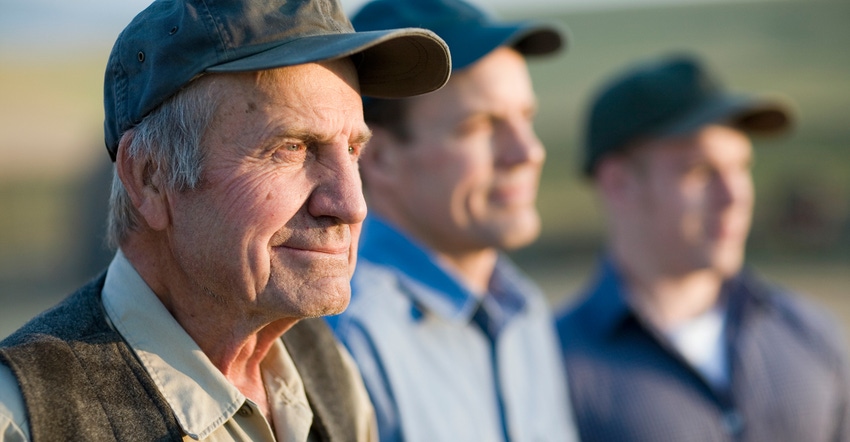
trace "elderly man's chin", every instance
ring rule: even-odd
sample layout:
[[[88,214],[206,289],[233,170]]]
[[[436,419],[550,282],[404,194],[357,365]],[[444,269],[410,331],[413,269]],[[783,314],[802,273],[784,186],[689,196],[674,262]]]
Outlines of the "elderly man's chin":
[[[311,274],[309,270],[303,270],[304,274],[300,278],[288,269],[281,272],[274,272],[270,279],[266,296],[270,298],[266,303],[274,306],[275,313],[281,317],[289,317],[308,318],[339,314],[347,308],[351,297],[350,272],[348,265],[344,263],[312,273],[313,277],[304,281],[304,275]],[[301,281],[293,282],[293,276]]]
[[[314,313],[309,317],[315,317],[331,315],[335,315],[343,312],[348,307],[351,296],[351,278],[347,272],[342,276],[324,282],[317,287],[317,303],[314,304],[315,308]]]
[[[346,283],[345,287],[333,292],[326,292],[330,295],[323,298],[321,302],[314,304],[314,307],[311,311],[303,310],[303,318],[321,317],[323,316],[336,315],[341,313],[349,306],[351,292],[350,283]]]

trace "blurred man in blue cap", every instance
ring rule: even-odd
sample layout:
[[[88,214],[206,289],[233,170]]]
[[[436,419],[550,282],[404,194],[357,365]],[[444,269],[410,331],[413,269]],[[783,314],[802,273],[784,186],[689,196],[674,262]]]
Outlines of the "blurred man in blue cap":
[[[584,171],[595,186],[607,221],[608,247],[597,274],[577,304],[559,316],[558,323],[576,421],[583,441],[850,441],[847,429],[850,410],[846,356],[840,329],[825,314],[802,299],[764,281],[743,266],[745,247],[753,211],[752,151],[750,135],[782,133],[791,125],[789,107],[778,99],[727,92],[696,56],[677,54],[635,65],[603,86],[591,106],[584,148]]]
[[[367,4],[351,18],[358,31],[418,25],[434,31],[449,44],[454,71],[448,84],[440,91],[406,100],[365,100],[364,113],[374,136],[360,161],[370,214],[365,222],[350,308],[342,316],[329,318],[359,365],[377,412],[382,441],[569,441],[575,439],[551,313],[540,291],[500,252],[529,244],[538,236],[540,220],[534,203],[545,152],[533,129],[536,101],[524,56],[552,55],[566,43],[561,27],[543,23],[498,21],[471,4],[455,0],[379,0]]]
[[[446,44],[430,31],[419,29],[355,32],[336,0],[274,0],[176,1],[156,0],[122,31],[108,60],[104,86],[106,146],[116,168],[110,205],[109,239],[119,248],[108,270],[54,308],[42,314],[0,343],[0,441],[64,441],[69,440],[376,441],[375,415],[355,365],[322,319],[310,319],[340,312],[348,305],[359,234],[366,211],[357,160],[371,133],[363,120],[361,96],[402,97],[434,91],[446,82],[451,68]]]

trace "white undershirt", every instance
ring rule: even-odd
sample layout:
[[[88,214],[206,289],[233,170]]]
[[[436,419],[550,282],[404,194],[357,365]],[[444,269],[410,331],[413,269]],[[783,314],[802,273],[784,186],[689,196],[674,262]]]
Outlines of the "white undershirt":
[[[713,386],[717,388],[725,388],[729,382],[729,373],[728,358],[724,343],[725,317],[724,309],[720,306],[716,306],[702,314],[664,332],[672,344],[691,365],[695,369]]]

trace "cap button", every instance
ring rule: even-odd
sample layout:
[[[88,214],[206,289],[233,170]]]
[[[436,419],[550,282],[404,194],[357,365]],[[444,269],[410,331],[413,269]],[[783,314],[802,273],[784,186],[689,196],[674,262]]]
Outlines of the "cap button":
[[[253,409],[250,405],[246,403],[241,406],[237,412],[239,416],[244,417],[249,417],[253,415]]]

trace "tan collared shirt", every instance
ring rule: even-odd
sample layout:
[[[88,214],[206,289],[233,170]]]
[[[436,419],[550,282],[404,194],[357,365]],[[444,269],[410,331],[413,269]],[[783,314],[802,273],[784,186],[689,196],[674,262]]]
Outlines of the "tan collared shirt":
[[[300,376],[282,341],[277,340],[260,366],[271,406],[273,426],[269,423],[259,408],[226,379],[170,314],[119,250],[109,268],[102,293],[102,301],[108,318],[133,350],[172,409],[177,420],[186,434],[185,440],[224,441],[307,441],[313,417]],[[15,378],[6,366],[0,364],[0,441],[29,441],[29,430],[22,398]],[[377,440],[374,412],[356,367],[347,351],[340,345],[340,351],[358,390],[357,423],[357,440],[368,441]]]

